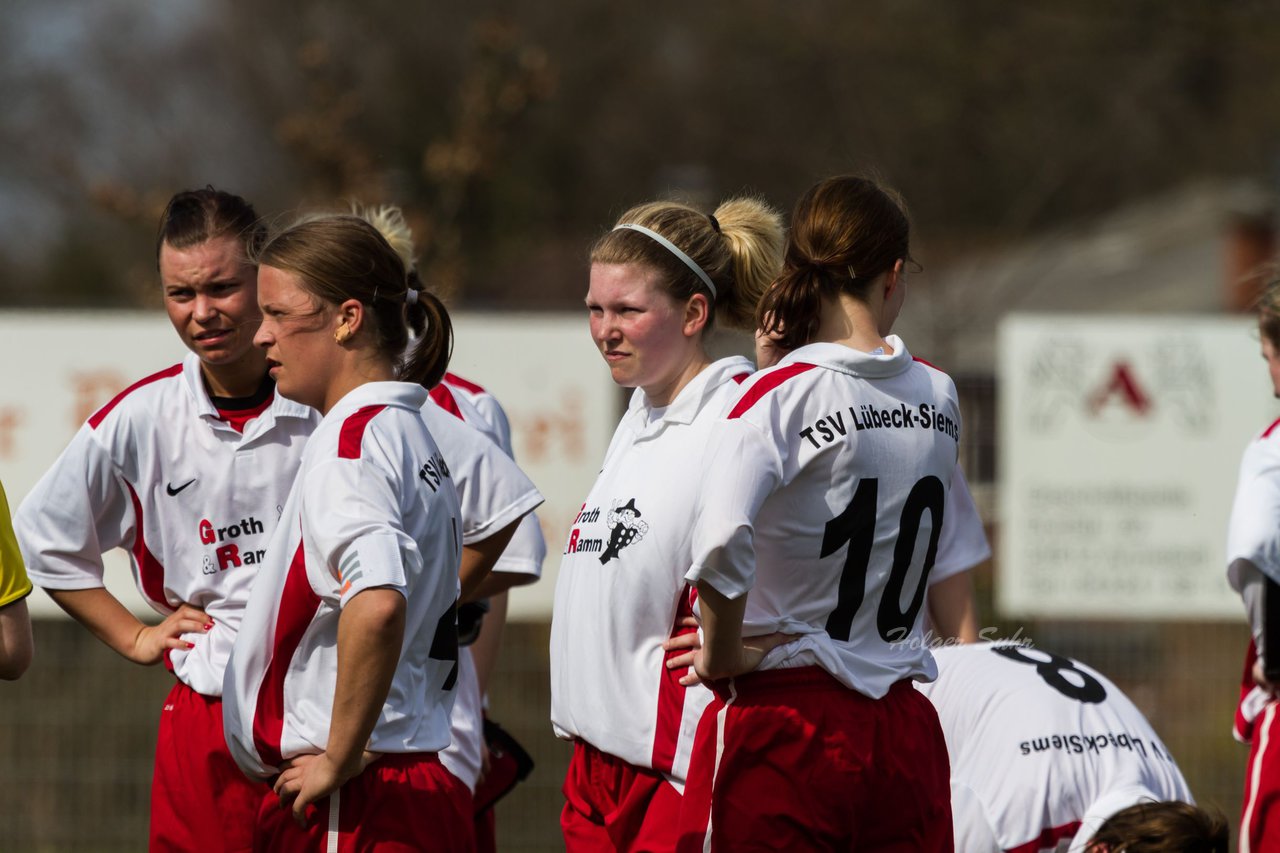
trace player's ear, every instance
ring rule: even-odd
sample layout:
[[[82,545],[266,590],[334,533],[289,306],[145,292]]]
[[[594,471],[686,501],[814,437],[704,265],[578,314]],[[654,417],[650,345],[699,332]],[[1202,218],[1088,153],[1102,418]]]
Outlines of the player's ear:
[[[362,327],[365,316],[364,305],[357,299],[348,299],[339,305],[335,314],[335,323],[338,328],[345,327],[350,331],[344,335],[348,338],[358,334]]]
[[[700,332],[706,327],[710,314],[709,303],[705,294],[697,293],[688,299],[685,306],[682,330],[686,337],[691,337]]]

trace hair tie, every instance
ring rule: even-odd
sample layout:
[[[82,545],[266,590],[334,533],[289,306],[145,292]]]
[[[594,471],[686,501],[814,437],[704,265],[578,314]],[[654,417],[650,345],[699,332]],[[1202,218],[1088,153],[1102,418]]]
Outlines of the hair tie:
[[[722,233],[720,224],[717,219],[713,214],[707,214],[708,218],[713,229],[717,234]]]
[[[417,304],[419,299],[419,290],[409,287],[406,291],[405,300],[406,304],[411,305]]]
[[[625,223],[615,226],[614,231],[624,229],[634,230],[646,235],[666,248],[681,261],[702,280],[710,292],[713,300],[717,298],[717,291],[710,277],[696,262],[669,240],[651,229],[637,224]]]

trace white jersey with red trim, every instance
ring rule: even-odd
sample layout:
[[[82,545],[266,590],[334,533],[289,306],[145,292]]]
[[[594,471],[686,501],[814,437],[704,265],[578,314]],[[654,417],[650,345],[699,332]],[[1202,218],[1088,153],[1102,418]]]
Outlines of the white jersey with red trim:
[[[510,427],[506,414],[496,399],[482,388],[447,372],[444,381],[432,389],[431,396],[433,401],[494,441],[508,456],[513,458]],[[527,575],[535,579],[540,578],[547,548],[537,515],[530,513],[522,519],[503,553],[493,568],[494,572]]]
[[[479,385],[450,372],[446,372],[442,381],[456,396],[462,398],[473,407],[492,432],[494,439],[508,455],[514,456],[512,446],[511,429],[508,416],[496,397]],[[463,419],[469,419],[464,411]]]
[[[1145,800],[1194,802],[1180,770],[1149,722],[1113,682],[1089,666],[1069,658],[1020,644],[982,644],[935,648],[939,677],[934,683],[917,685],[937,709],[950,754],[957,851],[997,851],[1082,850],[1104,821],[1120,810]]]
[[[198,357],[192,354],[180,363],[135,383],[92,416],[24,501],[13,520],[31,579],[44,588],[62,591],[103,587],[102,553],[118,546],[130,551],[134,580],[142,596],[159,612],[167,615],[184,602],[206,611],[215,625],[208,633],[182,636],[195,648],[168,652],[168,661],[178,678],[203,696],[221,695],[224,669],[242,613],[301,458],[305,442],[319,420],[317,411],[276,395],[267,409],[246,425],[243,434],[222,421],[204,386]]]
[[[433,394],[422,407],[422,416],[447,463],[459,497],[464,544],[469,545],[482,541],[505,527],[517,518],[526,517],[544,498],[514,462],[490,437],[465,421],[465,410],[441,407]],[[451,740],[449,746],[440,752],[441,763],[473,791],[480,775],[483,744],[483,713],[478,679],[470,649],[461,649],[459,676],[451,718]]]
[[[556,588],[551,635],[552,722],[558,737],[583,739],[598,749],[638,766],[656,769],[682,787],[698,719],[713,695],[703,685],[685,689],[678,682],[684,670],[667,670],[662,643],[671,636],[680,617],[691,615],[691,597],[683,576],[691,562],[691,537],[696,491],[692,486],[700,471],[711,426],[739,390],[738,381],[753,370],[748,360],[737,356],[714,362],[693,379],[665,409],[653,410],[642,391],[637,390],[611,441],[598,477],[573,524],[564,550]]]
[[[730,599],[748,593],[743,629],[746,636],[783,632],[803,636],[768,653],[760,669],[820,665],[846,686],[877,699],[902,678],[932,678],[936,671],[920,630],[928,572],[936,558],[949,486],[957,463],[960,419],[954,385],[948,375],[912,358],[899,337],[887,338],[893,354],[867,354],[838,344],[818,343],[801,347],[747,381],[727,417],[714,424],[708,457],[699,467],[701,488],[688,582],[706,582]]]
[[[461,532],[459,503],[446,462],[420,415],[428,392],[411,383],[375,382],[351,390],[324,418],[307,444],[299,471],[243,619],[224,682],[224,728],[232,756],[249,775],[268,778],[286,758],[325,750],[337,674],[337,635],[341,610],[357,593],[373,587],[395,588],[406,597],[404,639],[391,687],[367,748],[376,752],[436,752],[449,744],[449,718],[458,666],[456,619]]]
[[[428,398],[421,411],[423,420],[448,464],[461,503],[463,544],[468,545],[482,541],[530,512],[545,499],[520,468],[490,437]]]

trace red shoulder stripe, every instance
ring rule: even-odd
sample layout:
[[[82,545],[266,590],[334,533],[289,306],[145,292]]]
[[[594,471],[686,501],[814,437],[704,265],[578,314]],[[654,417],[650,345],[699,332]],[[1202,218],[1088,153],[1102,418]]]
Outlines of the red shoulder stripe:
[[[1280,425],[1280,418],[1278,418],[1262,433],[1261,437],[1265,438],[1269,437],[1274,430]]]
[[[447,386],[442,383],[434,387],[430,392],[430,396],[440,407],[461,420],[465,420],[452,392]]]
[[[385,408],[385,405],[364,406],[346,419],[341,427],[338,448],[338,458],[360,458],[363,435],[370,420]]]
[[[918,362],[927,366],[935,370],[939,370],[939,372],[944,372],[930,362],[918,357],[913,357],[913,361]]]
[[[744,373],[737,374],[731,377],[736,384],[740,385],[748,378],[752,375],[750,372],[742,372]]]
[[[814,368],[816,365],[797,362],[767,373],[754,384],[748,390],[739,400],[728,415],[729,420],[738,418],[769,392],[791,378]]]
[[[446,372],[442,382],[452,385],[472,394],[487,394],[487,390],[476,384],[449,372]]]
[[[161,371],[139,380],[122,391],[90,417],[88,423],[92,429],[96,429],[105,418],[124,398],[137,389],[154,382],[180,374],[184,366],[180,363]]]

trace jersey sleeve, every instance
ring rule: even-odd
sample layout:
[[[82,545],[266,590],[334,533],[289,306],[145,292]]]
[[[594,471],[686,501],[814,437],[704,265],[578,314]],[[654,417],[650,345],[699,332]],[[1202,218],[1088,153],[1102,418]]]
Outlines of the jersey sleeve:
[[[991,548],[986,536],[978,510],[958,462],[954,471],[943,514],[944,521],[935,562],[929,577],[929,583],[932,584],[973,568],[991,557]]]
[[[18,547],[10,516],[8,501],[1,484],[0,487],[0,609],[27,596],[33,589],[32,583],[28,578],[22,556]]]
[[[407,597],[409,578],[405,553],[417,546],[399,524],[402,512],[396,489],[387,473],[377,464],[365,457],[355,459],[334,459],[323,462],[307,473],[306,489],[302,497],[302,525],[322,566],[319,576],[312,574],[312,581],[345,606],[358,592],[375,587],[393,587]]]
[[[693,532],[693,565],[684,578],[691,583],[706,582],[727,598],[736,598],[751,590],[755,581],[754,521],[763,503],[783,482],[783,465],[776,444],[764,430],[742,418],[716,422],[708,446],[712,449],[701,477],[698,507]]]
[[[102,555],[113,548],[131,545],[135,532],[136,519],[127,487],[107,451],[94,436],[92,428],[85,424],[51,468],[26,497],[13,520],[18,542],[31,580],[44,588],[73,590],[103,587]]]
[[[1247,560],[1273,580],[1280,582],[1280,443],[1272,441],[1258,441],[1248,447],[1241,464],[1240,476],[1230,516],[1227,544],[1227,563],[1229,567],[1238,560]],[[1234,588],[1239,589],[1238,580],[1228,573]]]
[[[516,463],[494,441],[477,442],[477,452],[470,459],[470,470],[458,471],[451,460],[451,472],[459,493],[463,523],[463,545],[480,542],[529,513],[543,502],[544,498]]]

